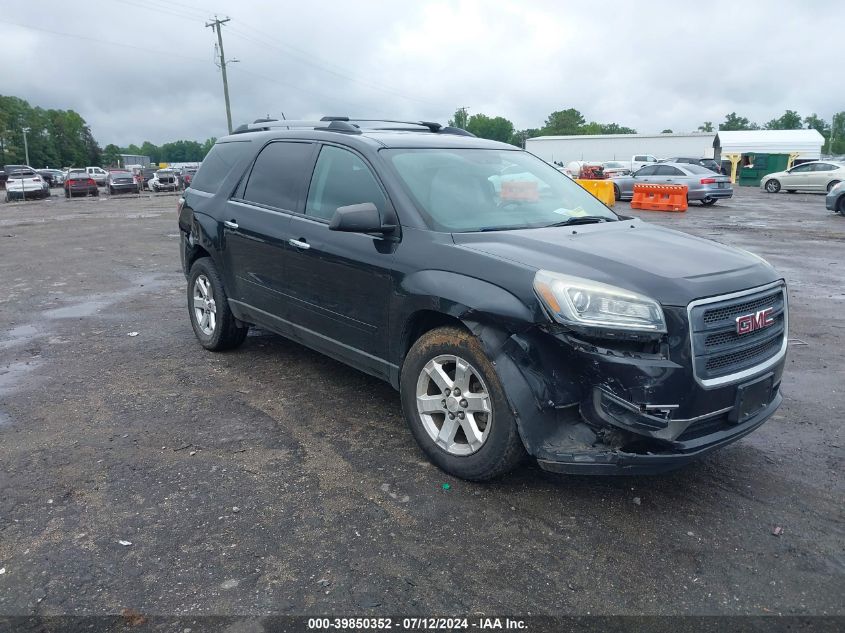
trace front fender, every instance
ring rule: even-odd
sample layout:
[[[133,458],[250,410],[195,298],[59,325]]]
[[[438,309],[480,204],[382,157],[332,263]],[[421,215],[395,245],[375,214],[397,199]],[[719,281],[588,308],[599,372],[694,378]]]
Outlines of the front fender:
[[[537,315],[537,307],[529,307],[519,298],[504,288],[479,279],[458,273],[439,270],[424,270],[407,275],[400,283],[401,303],[406,306],[399,318],[406,317],[419,310],[434,310],[463,320],[468,317],[482,321],[493,320],[528,325],[534,322]]]

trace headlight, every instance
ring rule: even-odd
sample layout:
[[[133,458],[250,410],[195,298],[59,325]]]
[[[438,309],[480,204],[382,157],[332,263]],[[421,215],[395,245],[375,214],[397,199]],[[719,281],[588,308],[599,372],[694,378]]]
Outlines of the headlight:
[[[537,294],[548,309],[559,322],[566,324],[617,330],[656,332],[667,332],[663,312],[659,304],[651,298],[620,288],[594,281],[564,274],[541,270],[535,274],[534,287]]]

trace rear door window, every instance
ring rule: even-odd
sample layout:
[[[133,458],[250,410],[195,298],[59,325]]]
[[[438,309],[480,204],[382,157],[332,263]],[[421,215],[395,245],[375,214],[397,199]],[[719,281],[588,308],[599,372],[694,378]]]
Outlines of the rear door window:
[[[307,215],[327,220],[331,219],[338,207],[370,202],[376,206],[383,218],[386,206],[386,198],[374,176],[364,161],[352,152],[331,146],[324,146],[321,151],[315,168],[308,194],[305,211]]]
[[[289,142],[273,142],[266,146],[258,155],[249,176],[243,196],[245,200],[256,204],[289,211],[298,211],[299,202],[307,180],[314,148],[313,143]]]
[[[205,158],[199,170],[191,182],[191,188],[210,193],[215,193],[222,182],[240,160],[244,158],[251,145],[251,141],[236,141],[216,144]],[[153,170],[144,170],[144,177],[151,176]]]

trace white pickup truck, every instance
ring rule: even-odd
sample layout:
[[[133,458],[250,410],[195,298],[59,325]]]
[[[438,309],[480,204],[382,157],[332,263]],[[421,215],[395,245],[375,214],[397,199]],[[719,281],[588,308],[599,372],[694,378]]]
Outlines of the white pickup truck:
[[[650,154],[639,154],[633,156],[630,163],[631,169],[631,173],[635,172],[646,165],[658,163],[661,160]]]

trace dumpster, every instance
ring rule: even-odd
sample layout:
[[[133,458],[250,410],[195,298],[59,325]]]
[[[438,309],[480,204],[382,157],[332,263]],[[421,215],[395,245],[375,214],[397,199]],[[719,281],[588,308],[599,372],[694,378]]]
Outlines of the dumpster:
[[[747,154],[748,164],[742,166],[739,175],[739,185],[744,186],[759,186],[763,176],[771,173],[786,170],[789,160],[789,154],[766,154],[759,153],[755,154]],[[746,155],[743,155],[743,163],[745,163]]]

